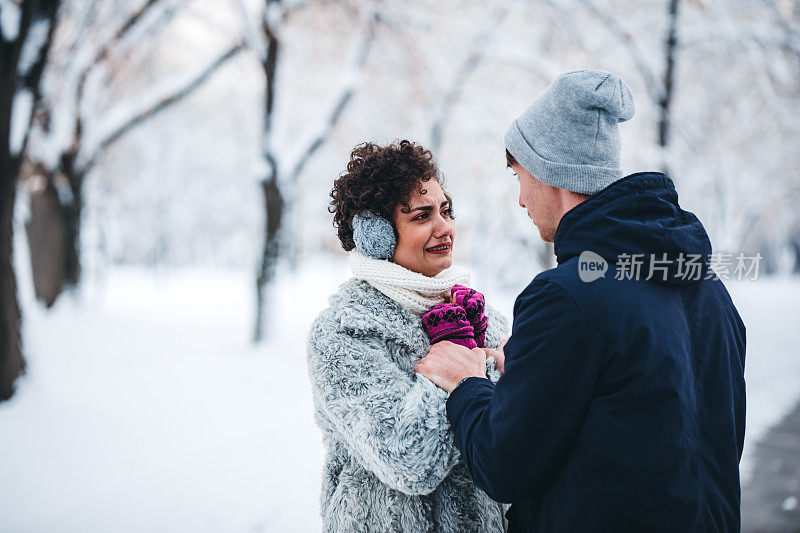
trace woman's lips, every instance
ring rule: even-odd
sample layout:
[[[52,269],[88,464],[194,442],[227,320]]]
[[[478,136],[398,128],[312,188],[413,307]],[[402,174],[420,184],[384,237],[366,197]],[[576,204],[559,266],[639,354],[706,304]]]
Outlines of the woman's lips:
[[[426,252],[436,254],[446,254],[450,253],[452,246],[450,242],[445,244],[439,245],[425,249]]]

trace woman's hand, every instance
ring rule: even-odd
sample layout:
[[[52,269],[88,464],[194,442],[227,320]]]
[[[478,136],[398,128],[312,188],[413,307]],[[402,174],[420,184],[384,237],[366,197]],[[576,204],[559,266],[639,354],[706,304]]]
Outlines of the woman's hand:
[[[475,341],[478,347],[484,347],[485,334],[488,322],[488,318],[485,314],[485,299],[483,294],[466,286],[455,284],[451,290],[451,302],[460,306],[465,309],[467,319],[473,327]]]
[[[447,340],[471,349],[477,347],[473,327],[467,318],[466,310],[459,305],[451,303],[442,303],[435,306],[421,317],[422,324],[432,344]]]

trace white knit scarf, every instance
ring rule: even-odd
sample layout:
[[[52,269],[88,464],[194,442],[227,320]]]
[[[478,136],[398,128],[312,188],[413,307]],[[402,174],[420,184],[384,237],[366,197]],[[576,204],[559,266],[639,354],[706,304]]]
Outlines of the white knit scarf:
[[[454,266],[441,272],[434,277],[430,277],[412,271],[390,261],[371,258],[354,250],[349,253],[349,264],[354,278],[366,280],[372,286],[416,315],[420,316],[435,305],[449,299],[452,287],[456,284],[469,285],[470,275],[464,267]]]

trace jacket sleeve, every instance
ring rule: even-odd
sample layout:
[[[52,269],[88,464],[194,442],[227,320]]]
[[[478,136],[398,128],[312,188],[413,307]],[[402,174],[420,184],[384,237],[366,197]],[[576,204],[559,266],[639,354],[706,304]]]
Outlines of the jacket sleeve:
[[[518,298],[515,304],[512,334],[504,349],[506,357],[505,372],[496,384],[482,378],[469,378],[452,392],[447,403],[448,416],[455,434],[456,443],[477,485],[496,501],[511,502],[531,497],[552,477],[578,434],[591,400],[600,366],[590,331],[580,310],[570,296],[559,286],[547,281],[536,279]]]
[[[318,320],[312,328],[309,338],[309,369],[316,406],[329,420],[336,434],[358,462],[387,485],[406,494],[421,495],[431,493],[448,474],[461,456],[454,444],[445,410],[446,394],[421,375],[411,375],[389,360],[386,346],[379,339],[352,335],[334,327],[325,327],[329,322]]]

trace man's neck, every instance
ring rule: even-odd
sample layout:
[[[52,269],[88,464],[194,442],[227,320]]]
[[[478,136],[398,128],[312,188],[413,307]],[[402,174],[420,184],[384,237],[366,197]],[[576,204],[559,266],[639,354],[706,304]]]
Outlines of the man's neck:
[[[561,191],[561,200],[562,210],[561,215],[562,217],[576,206],[588,199],[591,198],[591,195],[582,194],[562,189]]]

